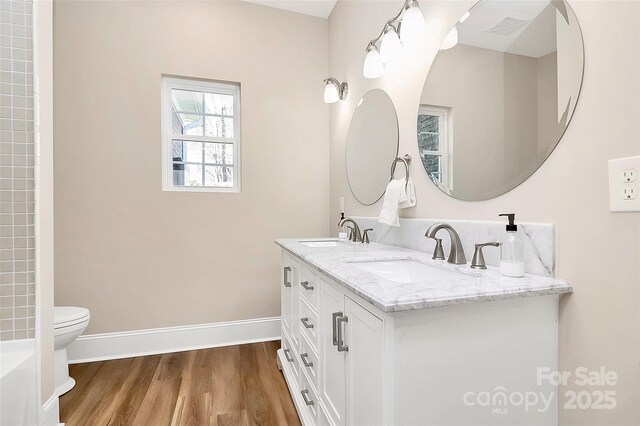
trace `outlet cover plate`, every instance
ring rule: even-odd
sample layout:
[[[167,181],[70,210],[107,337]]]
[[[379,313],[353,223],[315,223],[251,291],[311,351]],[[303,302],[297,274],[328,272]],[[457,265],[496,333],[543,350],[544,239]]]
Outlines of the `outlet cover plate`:
[[[640,181],[637,177],[640,172],[640,156],[609,160],[609,181],[610,211],[615,212],[640,212],[640,197],[637,195],[640,190]]]

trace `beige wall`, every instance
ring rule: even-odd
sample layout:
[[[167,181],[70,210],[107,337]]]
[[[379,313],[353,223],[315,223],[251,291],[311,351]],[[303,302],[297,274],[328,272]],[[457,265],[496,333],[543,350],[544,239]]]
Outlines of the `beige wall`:
[[[449,198],[428,181],[420,161],[410,164],[418,201],[417,208],[402,211],[406,217],[495,220],[497,214],[507,210],[516,212],[521,221],[552,222],[557,225],[557,276],[573,281],[576,293],[562,300],[560,316],[560,367],[569,370],[582,366],[595,369],[604,366],[619,373],[616,410],[560,410],[560,425],[640,425],[640,338],[640,213],[615,214],[609,213],[607,159],[640,154],[640,78],[640,52],[637,47],[640,36],[640,2],[596,1],[571,1],[583,31],[586,66],[582,91],[573,120],[560,144],[543,166],[526,182],[503,196],[485,202],[464,202]],[[376,87],[385,89],[394,101],[398,114],[400,130],[400,154],[408,153],[417,158],[415,118],[425,77],[438,47],[451,26],[475,1],[420,2],[428,24],[428,38],[422,45],[406,50],[399,61],[391,65],[381,79],[367,80],[362,77],[364,50],[369,40],[377,35],[386,21],[400,10],[402,2],[365,2],[339,1],[329,20],[330,74],[350,84],[349,99],[331,108],[331,213],[338,211],[338,198],[344,195],[347,215],[378,215],[381,203],[368,207],[359,205],[350,193],[346,180],[344,150],[349,121],[357,102],[366,91]],[[332,216],[330,224],[336,229]]]
[[[322,80],[328,75],[327,21],[241,2],[92,2],[57,1],[54,7],[55,170],[55,304],[89,307],[92,317],[87,334],[276,316],[280,313],[279,280],[279,251],[273,241],[277,237],[326,235],[328,231],[329,162],[329,109],[322,101]],[[161,192],[160,80],[161,73],[240,82],[242,93],[242,194]]]

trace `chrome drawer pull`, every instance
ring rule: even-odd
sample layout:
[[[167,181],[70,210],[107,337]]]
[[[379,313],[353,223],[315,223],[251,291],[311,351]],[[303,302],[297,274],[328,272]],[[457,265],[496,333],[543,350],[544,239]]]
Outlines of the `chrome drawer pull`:
[[[333,346],[337,346],[338,344],[337,329],[337,318],[342,316],[342,312],[336,312],[332,314],[332,323],[333,331],[332,329],[333,335]]]
[[[290,355],[290,350],[288,349],[284,349],[285,358],[286,358],[288,362],[293,362],[294,360]]]
[[[304,326],[309,329],[314,327],[313,324],[309,323],[309,318],[307,317],[303,317],[305,318],[301,318],[301,321]]]
[[[309,395],[309,390],[308,390],[304,389],[306,390],[301,391],[301,394],[305,403],[305,404],[309,406],[314,405],[314,401],[310,399],[309,400],[308,393]]]
[[[346,316],[342,316],[336,319],[337,326],[337,330],[338,338],[337,348],[339,352],[347,352],[349,349],[348,345],[344,345],[344,338],[342,332],[342,323],[347,323],[348,321],[348,317]]]
[[[300,355],[300,357],[303,363],[306,367],[312,367],[314,362],[308,361],[308,353],[304,353]]]
[[[284,275],[283,280],[284,278],[284,283],[283,283],[285,287],[291,287],[291,284],[289,279],[289,275],[291,271],[291,267],[284,267]]]
[[[310,286],[308,281],[302,281],[301,284],[303,288],[310,291],[314,290],[314,286],[311,285]]]

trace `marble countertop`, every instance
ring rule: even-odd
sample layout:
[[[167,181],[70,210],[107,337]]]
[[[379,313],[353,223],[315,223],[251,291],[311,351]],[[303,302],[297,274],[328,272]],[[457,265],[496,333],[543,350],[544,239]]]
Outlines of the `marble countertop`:
[[[338,283],[385,312],[395,312],[466,303],[568,293],[572,292],[572,286],[568,281],[528,274],[521,278],[511,278],[500,275],[498,269],[493,267],[480,271],[471,269],[468,265],[452,265],[442,261],[432,260],[429,253],[377,243],[365,245],[344,240],[337,247],[311,247],[304,245],[300,241],[336,240],[329,238],[306,238],[304,239],[279,239],[275,242],[288,252],[310,264]],[[439,281],[425,277],[425,282],[398,283],[358,267],[358,262],[378,260],[397,260],[400,259],[412,260],[447,270],[460,272],[459,278]]]

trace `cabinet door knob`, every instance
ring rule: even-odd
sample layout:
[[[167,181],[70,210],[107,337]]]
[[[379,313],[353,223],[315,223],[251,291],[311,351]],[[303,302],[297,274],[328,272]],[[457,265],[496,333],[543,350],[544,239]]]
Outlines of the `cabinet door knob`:
[[[283,350],[286,359],[287,359],[288,362],[293,362],[293,358],[290,355],[290,350],[288,349],[284,349],[284,352]]]
[[[310,285],[309,285],[308,281],[302,281],[301,284],[303,288],[310,291],[314,290],[314,286]]]
[[[304,327],[309,329],[314,327],[313,324],[309,323],[309,319],[308,317],[304,317],[300,319],[302,320],[301,321],[304,326]]]
[[[284,275],[283,279],[284,281],[283,283],[285,287],[291,287],[291,284],[289,279],[289,275],[291,271],[291,267],[284,267]]]
[[[309,390],[306,389],[301,391],[301,394],[305,403],[305,404],[309,406],[314,405],[314,401],[313,400],[309,398],[308,393],[309,395]]]
[[[344,339],[343,335],[342,330],[343,329],[342,324],[348,322],[348,317],[346,316],[341,316],[336,319],[337,327],[336,325],[337,331],[337,348],[339,352],[347,352],[349,349],[348,345],[344,345]]]
[[[308,353],[304,353],[300,355],[300,357],[303,363],[306,367],[312,367],[314,362],[308,361]]]

